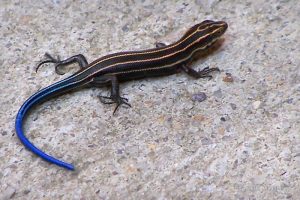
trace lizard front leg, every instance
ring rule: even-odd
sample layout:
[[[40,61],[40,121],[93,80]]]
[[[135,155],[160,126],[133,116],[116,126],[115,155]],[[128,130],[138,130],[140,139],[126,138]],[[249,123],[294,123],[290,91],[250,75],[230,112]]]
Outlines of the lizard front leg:
[[[103,75],[105,76],[95,77],[91,83],[91,85],[98,86],[98,87],[100,86],[101,87],[108,84],[111,84],[111,95],[109,96],[104,96],[100,95],[98,96],[101,102],[105,104],[112,104],[116,103],[117,104],[113,112],[114,115],[120,105],[124,104],[130,107],[132,106],[128,103],[128,99],[120,96],[119,88],[119,84],[118,80],[116,76],[109,76]],[[110,101],[107,101],[108,100]]]

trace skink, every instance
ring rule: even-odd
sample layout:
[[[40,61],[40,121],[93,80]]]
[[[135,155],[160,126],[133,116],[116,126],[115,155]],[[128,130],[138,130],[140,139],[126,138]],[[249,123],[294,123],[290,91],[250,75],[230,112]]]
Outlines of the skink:
[[[123,52],[111,54],[100,58],[94,61],[89,64],[84,56],[80,54],[76,55],[64,60],[55,59],[51,55],[47,54],[48,59],[38,64],[37,69],[45,63],[55,63],[56,72],[60,73],[60,67],[73,63],[79,63],[80,69],[76,73],[37,92],[27,99],[18,111],[15,122],[15,128],[18,137],[25,147],[48,162],[52,163],[70,170],[74,170],[74,166],[70,164],[57,159],[45,153],[33,145],[24,134],[23,129],[23,120],[30,109],[34,106],[49,99],[62,94],[79,87],[88,86],[102,87],[105,86],[111,86],[111,95],[108,97],[104,96],[100,96],[101,102],[108,104],[115,103],[116,107],[114,111],[122,104],[130,105],[126,98],[121,97],[119,93],[119,82],[127,81],[147,77],[161,76],[174,74],[182,71],[195,78],[211,77],[210,72],[220,70],[217,68],[206,68],[200,71],[196,71],[190,68],[189,64],[196,54],[196,53],[205,51],[223,35],[228,26],[226,22],[222,21],[216,21],[206,20],[193,26],[175,43],[168,45],[162,43],[158,43],[156,48],[147,50]]]

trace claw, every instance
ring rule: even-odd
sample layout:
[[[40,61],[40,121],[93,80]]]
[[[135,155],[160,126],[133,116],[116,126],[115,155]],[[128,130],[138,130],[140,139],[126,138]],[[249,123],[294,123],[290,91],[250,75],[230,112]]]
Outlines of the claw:
[[[220,71],[220,69],[218,68],[213,68],[205,67],[205,68],[199,71],[198,70],[198,74],[199,74],[201,78],[207,78],[211,79],[212,77],[212,76],[208,74],[214,71]]]
[[[131,106],[127,101],[129,101],[125,98],[121,97],[117,103],[117,105],[114,110],[113,112],[113,116],[117,110],[118,109],[120,105],[124,104],[128,106],[128,107],[132,107]]]
[[[51,60],[55,61],[59,61],[59,58],[58,60],[54,58],[48,53],[46,51],[45,56],[45,57],[49,58]]]
[[[63,61],[61,61],[59,56],[58,55],[56,59],[49,54],[50,53],[45,53],[45,55],[44,56],[48,59],[44,61],[42,61],[38,64],[36,68],[36,73],[40,67],[44,64],[49,63],[53,63],[57,64],[55,66],[55,72],[60,75],[64,75],[65,73],[60,71],[59,68],[60,66],[61,68],[61,62]]]
[[[52,63],[52,60],[47,60],[40,62],[37,66],[35,71],[36,71],[37,74],[38,69],[44,64],[48,63]]]
[[[58,59],[53,58],[49,53],[45,53],[45,54],[44,56],[48,59],[43,61],[42,61],[38,64],[36,68],[36,73],[40,67],[44,64],[49,63],[55,63],[59,65],[60,60],[58,56]]]
[[[131,106],[128,102],[128,99],[123,97],[106,96],[99,95],[98,96],[98,97],[101,103],[106,104],[112,104],[116,103],[117,104],[113,112],[113,116],[117,110],[118,109],[120,105],[124,104],[128,106],[128,107],[132,107]],[[108,99],[112,101],[107,101],[103,99]]]

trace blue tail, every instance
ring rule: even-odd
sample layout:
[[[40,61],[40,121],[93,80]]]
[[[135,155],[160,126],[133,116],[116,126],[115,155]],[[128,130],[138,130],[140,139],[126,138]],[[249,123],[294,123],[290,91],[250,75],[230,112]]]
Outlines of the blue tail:
[[[28,112],[33,106],[38,104],[48,99],[63,93],[72,89],[76,87],[79,83],[75,81],[76,82],[72,81],[72,77],[70,77],[58,82],[53,84],[39,91],[26,100],[19,110],[16,117],[15,126],[16,132],[18,137],[25,147],[40,157],[49,162],[65,168],[69,170],[74,170],[74,165],[59,160],[45,153],[36,147],[28,140],[24,134],[22,127],[23,127],[23,120]]]

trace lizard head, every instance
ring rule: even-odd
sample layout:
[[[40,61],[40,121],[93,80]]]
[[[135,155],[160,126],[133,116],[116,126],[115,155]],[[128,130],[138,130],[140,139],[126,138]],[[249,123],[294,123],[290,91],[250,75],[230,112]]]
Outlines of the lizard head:
[[[215,42],[224,34],[228,27],[227,23],[223,21],[218,21],[207,20],[195,25],[188,30],[181,39],[181,40],[185,40],[190,42],[188,43],[198,43],[202,45],[200,46],[209,46]]]
[[[205,35],[209,35],[212,38],[218,38],[222,36],[224,34],[228,27],[228,24],[226,22],[222,21],[216,21],[206,20],[202,22],[198,25],[198,26],[197,30],[203,34]]]

